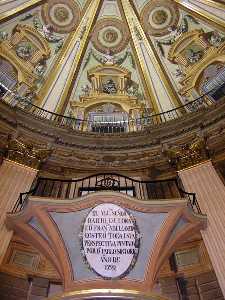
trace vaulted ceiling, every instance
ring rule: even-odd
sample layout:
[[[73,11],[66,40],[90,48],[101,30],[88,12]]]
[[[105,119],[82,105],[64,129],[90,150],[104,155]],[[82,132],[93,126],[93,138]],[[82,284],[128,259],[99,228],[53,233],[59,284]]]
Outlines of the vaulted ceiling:
[[[134,0],[130,1],[126,0],[51,0],[47,1],[33,0],[26,1],[22,0],[15,1],[3,0],[0,5],[0,20],[1,24],[0,35],[0,63],[5,60],[11,63],[17,71],[19,84],[18,92],[35,90],[35,103],[48,110],[70,115],[70,102],[79,101],[85,93],[85,87],[91,86],[88,76],[89,70],[110,60],[116,65],[126,69],[131,75],[131,81],[135,90],[135,96],[146,109],[155,113],[169,110],[194,99],[203,93],[203,86],[208,79],[214,76],[223,68],[224,62],[225,17],[224,12],[225,5],[224,1],[202,0]],[[39,58],[31,57],[38,46],[38,39],[45,43],[46,51],[39,50]],[[30,79],[28,72],[33,73]],[[24,49],[30,53],[23,53]]]

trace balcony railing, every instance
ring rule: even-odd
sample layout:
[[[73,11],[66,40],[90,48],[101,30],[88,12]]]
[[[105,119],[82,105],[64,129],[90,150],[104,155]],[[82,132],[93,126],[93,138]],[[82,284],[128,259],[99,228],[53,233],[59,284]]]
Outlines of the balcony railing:
[[[213,105],[214,103],[211,96],[216,92],[218,93],[219,89],[218,88],[212,90],[206,94],[194,100],[174,109],[164,112],[156,114],[145,116],[135,119],[130,118],[130,119],[112,122],[95,122],[90,120],[80,119],[62,115],[46,110],[35,105],[29,100],[26,98],[15,95],[6,103],[12,107],[16,107],[25,111],[31,114],[35,117],[40,119],[44,119],[50,121],[54,125],[61,127],[78,131],[109,134],[116,134],[141,131],[145,130],[149,127],[156,125],[162,124],[175,119],[181,118],[185,114],[189,112],[195,112]],[[221,88],[221,99],[225,95],[225,91]],[[7,89],[8,93],[11,92]]]
[[[153,181],[142,181],[132,178],[114,173],[105,173],[103,174],[98,174],[75,180],[66,180],[43,178],[38,178],[36,183],[33,189],[25,193],[21,193],[19,198],[12,211],[14,213],[21,211],[25,206],[28,200],[29,196],[35,196],[59,199],[73,199],[81,196],[100,191],[116,191],[138,199],[142,201],[160,200],[167,199],[176,199],[185,198],[188,200],[188,204],[196,214],[202,214],[194,193],[186,193],[181,187],[177,179],[173,179]]]

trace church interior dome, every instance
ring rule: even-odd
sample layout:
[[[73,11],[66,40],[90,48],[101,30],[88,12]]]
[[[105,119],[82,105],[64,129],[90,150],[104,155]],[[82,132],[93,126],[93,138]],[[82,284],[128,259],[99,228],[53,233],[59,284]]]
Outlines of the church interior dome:
[[[104,190],[112,190],[146,201],[140,194],[158,193],[157,199],[182,198],[180,190],[199,195],[197,191],[200,186],[204,190],[200,174],[190,184],[183,179],[182,171],[210,162],[222,185],[214,189],[224,194],[225,169],[225,1],[220,0],[8,0],[1,0],[0,6],[0,195],[8,195],[5,204],[0,200],[0,211],[6,209],[0,218],[0,236],[4,237],[5,217],[17,203],[16,214],[24,209],[23,198],[35,197],[75,199],[101,190],[99,182],[105,182]],[[155,278],[153,292],[162,296],[142,296],[148,299],[187,299],[222,300],[225,296],[225,267],[221,269],[214,253],[205,236],[201,234],[199,225],[198,231],[185,237],[162,262]],[[69,296],[65,294],[65,298],[53,298],[54,293],[61,292],[65,274],[47,256],[23,239],[18,228],[4,244],[4,251],[0,250],[0,300],[14,300],[18,289],[18,300],[55,299],[87,299]],[[29,168],[30,175],[24,171],[8,173],[2,167],[5,162]],[[10,181],[13,176],[18,176],[17,199],[21,194],[19,202],[12,201],[6,191],[15,189]],[[197,209],[194,213],[210,214],[211,209],[200,202],[199,211],[196,202],[190,202]],[[223,227],[217,237],[225,248]],[[32,226],[41,232],[43,228],[32,219]],[[214,224],[220,205],[218,201],[215,214],[210,221]],[[186,217],[178,222],[180,227],[190,219]],[[138,192],[133,192],[138,185],[147,184]],[[118,293],[117,299],[138,299],[125,296],[121,298]],[[99,295],[92,294],[89,299],[98,299]],[[220,215],[218,229],[224,221]],[[22,193],[36,190],[25,197]],[[13,290],[13,295],[9,295],[8,288]],[[37,289],[32,293],[32,283]],[[91,187],[95,180],[95,188]],[[180,185],[176,191],[178,180]],[[130,182],[129,190],[126,182]],[[79,187],[76,193],[76,183]]]

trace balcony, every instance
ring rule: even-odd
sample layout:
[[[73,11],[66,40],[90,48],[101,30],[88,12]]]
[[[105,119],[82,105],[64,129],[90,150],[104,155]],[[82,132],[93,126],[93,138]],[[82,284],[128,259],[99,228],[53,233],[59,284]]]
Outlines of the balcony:
[[[73,180],[65,180],[45,178],[38,178],[34,186],[29,192],[21,193],[19,198],[13,209],[12,213],[16,213],[20,211],[25,207],[30,196],[41,197],[57,200],[58,199],[71,200],[93,193],[103,191],[112,191],[122,193],[128,196],[133,197],[141,201],[147,201],[163,200],[161,201],[169,200],[186,200],[188,206],[192,209],[194,213],[201,215],[201,211],[194,193],[185,192],[180,185],[179,179],[174,179],[151,181],[143,181],[114,173],[104,173],[89,176],[84,178]]]
[[[31,102],[31,99],[14,95],[9,97],[10,100],[6,102],[10,107],[25,111],[35,118],[49,121],[54,126],[55,126],[78,132],[92,133],[97,134],[120,134],[138,132],[147,130],[150,128],[167,123],[173,120],[181,119],[190,113],[203,112],[209,108],[217,105],[217,103],[221,103],[225,94],[224,85],[219,88],[214,88],[202,96],[194,100],[174,109],[160,113],[147,115],[136,119],[128,118],[122,119],[108,122],[107,119],[112,119],[112,116],[106,116],[100,121],[96,121],[92,118],[88,119],[79,119],[59,114],[49,111],[37,106]],[[12,93],[9,89],[7,93]]]

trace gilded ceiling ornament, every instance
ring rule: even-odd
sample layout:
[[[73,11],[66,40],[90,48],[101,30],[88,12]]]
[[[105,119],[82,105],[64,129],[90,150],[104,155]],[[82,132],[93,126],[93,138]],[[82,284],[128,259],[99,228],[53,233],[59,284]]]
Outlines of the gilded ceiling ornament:
[[[169,0],[168,1],[162,0],[152,0],[147,3],[144,7],[141,12],[141,20],[144,28],[147,33],[154,36],[162,36],[166,35],[170,33],[170,28],[172,27],[176,27],[178,23],[180,14],[178,9],[176,5],[173,1]]]
[[[17,71],[18,75],[16,81],[25,83],[28,87],[32,87],[38,78],[37,74],[35,71],[36,66],[44,60],[47,60],[50,56],[51,50],[48,44],[39,31],[30,26],[18,24],[13,30],[11,36],[7,39],[1,42],[1,55],[12,64]]]
[[[17,44],[16,48],[16,52],[17,56],[18,56],[23,59],[26,60],[27,60],[32,57],[33,54],[35,50],[34,51],[34,47],[30,42],[26,41],[24,41]]]
[[[52,26],[54,31],[58,33],[67,33],[73,31],[71,30],[75,30],[79,23],[81,16],[81,11],[79,6],[75,1],[71,0],[51,0],[42,6],[42,17],[45,23],[45,24],[50,25]]]
[[[192,89],[195,88],[199,91],[199,86],[204,70],[209,66],[219,61],[224,64],[224,59],[225,43],[223,37],[217,36],[218,35],[213,36],[213,42],[217,45],[212,47],[211,41],[213,33],[209,32],[206,33],[202,30],[192,30],[192,31],[184,33],[173,43],[169,50],[168,55],[168,59],[172,62],[177,64],[182,71],[185,76],[181,77],[180,83],[182,87],[179,92],[183,96],[189,96]]]
[[[118,38],[118,34],[115,30],[111,29],[110,29],[106,31],[105,31],[103,35],[103,38],[105,42],[110,43],[114,43]]]
[[[106,18],[108,19],[102,19],[97,22],[93,31],[92,40],[93,43],[95,48],[99,51],[103,53],[106,53],[109,48],[112,54],[113,54],[121,52],[127,45],[129,41],[129,33],[126,26],[125,26],[123,22],[117,19],[110,18],[112,19]]]
[[[37,14],[33,19],[33,24],[36,30],[40,32],[48,42],[53,43],[57,43],[61,41],[62,41],[62,37],[56,36],[54,33],[54,29],[52,25],[46,24],[48,25],[43,25],[41,22],[41,21]]]
[[[136,68],[135,61],[132,53],[130,49],[128,48],[124,54],[116,56],[111,54],[111,51],[109,50],[106,51],[106,54],[102,55],[99,55],[97,52],[96,53],[92,47],[87,53],[86,57],[85,58],[84,68],[86,67],[90,60],[92,56],[93,56],[95,60],[101,64],[115,65],[122,65],[127,58],[134,69]]]
[[[198,136],[190,143],[188,143],[183,145],[170,147],[164,150],[163,151],[169,159],[169,163],[174,166],[179,170],[184,168],[189,167],[208,159],[208,153],[206,141],[203,137]]]
[[[8,33],[4,31],[0,31],[0,41],[3,41],[8,39]]]

